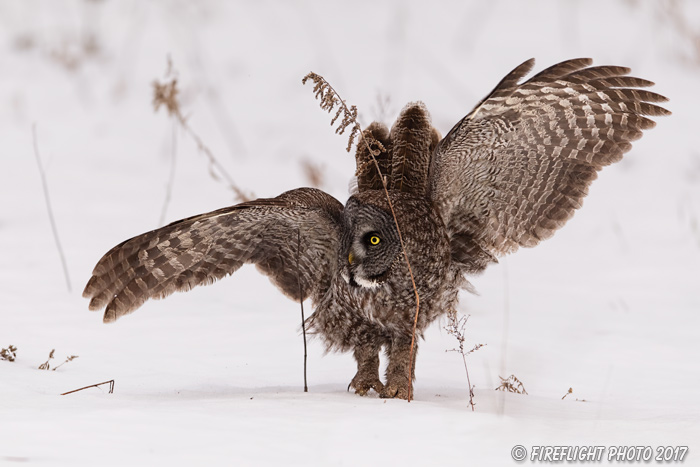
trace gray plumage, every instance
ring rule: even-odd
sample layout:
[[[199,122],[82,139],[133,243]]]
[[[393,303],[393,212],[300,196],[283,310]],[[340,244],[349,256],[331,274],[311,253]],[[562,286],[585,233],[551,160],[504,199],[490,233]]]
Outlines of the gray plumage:
[[[578,210],[599,169],[619,160],[643,131],[655,125],[648,117],[670,114],[655,103],[667,101],[663,96],[641,89],[654,83],[627,76],[630,69],[614,66],[590,67],[590,59],[574,59],[557,64],[519,84],[535,63],[531,59],[510,72],[495,89],[441,139],[423,103],[408,104],[390,130],[376,121],[365,130],[386,149],[376,157],[382,174],[378,173],[366,147],[359,144],[356,154],[358,188],[345,205],[319,190],[301,187],[271,199],[260,199],[182,220],[128,240],[110,250],[98,263],[84,291],[93,311],[105,308],[104,321],[108,323],[139,308],[148,298],[158,298],[214,281],[237,270],[243,263],[253,263],[292,300],[311,298],[315,311],[307,323],[311,331],[319,334],[330,350],[353,351],[359,368],[350,385],[360,395],[374,388],[381,396],[407,398],[415,367],[409,356],[416,300],[382,184],[384,178],[403,236],[421,303],[416,330],[419,337],[436,318],[455,308],[459,289],[466,285],[465,274],[478,273],[500,256],[547,239]],[[379,379],[379,352],[384,348],[389,358],[385,382]]]

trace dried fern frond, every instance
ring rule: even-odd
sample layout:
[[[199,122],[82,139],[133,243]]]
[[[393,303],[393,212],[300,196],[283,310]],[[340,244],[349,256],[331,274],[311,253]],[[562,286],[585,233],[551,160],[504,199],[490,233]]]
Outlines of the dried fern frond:
[[[330,113],[336,111],[331,121],[333,127],[341,116],[343,117],[335,130],[336,134],[344,134],[347,128],[350,127],[350,133],[348,137],[348,144],[345,151],[350,152],[356,137],[360,134],[360,140],[365,142],[369,151],[375,156],[379,155],[385,149],[381,143],[371,136],[370,132],[363,132],[357,119],[358,111],[355,105],[348,107],[346,103],[324,77],[310,71],[302,80],[302,84],[306,84],[309,79],[315,84],[313,90],[315,98],[319,100],[320,108]]]

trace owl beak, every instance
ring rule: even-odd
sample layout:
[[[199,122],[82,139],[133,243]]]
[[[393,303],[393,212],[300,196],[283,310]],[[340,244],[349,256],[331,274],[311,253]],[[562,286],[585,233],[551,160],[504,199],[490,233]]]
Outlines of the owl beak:
[[[356,257],[351,250],[347,256],[348,265],[344,269],[342,275],[346,282],[348,284],[353,287],[359,287],[359,284],[355,281],[354,274],[352,270],[353,263],[355,263]]]

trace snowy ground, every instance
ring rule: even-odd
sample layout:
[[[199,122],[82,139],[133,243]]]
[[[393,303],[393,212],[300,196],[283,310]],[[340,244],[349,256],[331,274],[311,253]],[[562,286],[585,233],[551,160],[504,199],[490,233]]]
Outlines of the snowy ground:
[[[697,144],[700,64],[686,35],[655,1],[535,2],[364,2],[352,7],[328,2],[264,2],[18,1],[0,1],[0,347],[18,347],[16,362],[0,361],[0,465],[398,465],[510,465],[513,445],[689,445],[686,465],[700,465],[700,342],[700,152]],[[116,243],[159,225],[170,170],[173,125],[164,112],[153,114],[150,82],[164,76],[168,53],[179,73],[183,108],[192,126],[243,188],[265,197],[308,183],[302,161],[322,167],[323,188],[344,202],[355,164],[300,78],[312,70],[327,77],[349,102],[358,105],[364,123],[379,117],[391,122],[406,101],[424,100],[443,134],[513,67],[534,55],[538,69],[570,57],[591,56],[599,63],[632,66],[635,75],[656,81],[674,114],[645,135],[623,162],[601,173],[582,211],[551,240],[532,250],[520,251],[472,281],[480,294],[461,297],[461,312],[469,314],[468,344],[488,344],[469,358],[471,381],[476,387],[476,412],[469,411],[465,376],[459,355],[444,352],[456,342],[436,323],[419,351],[414,402],[361,398],[345,390],[355,368],[351,355],[324,355],[320,342],[310,342],[308,394],[302,392],[302,347],[299,310],[251,267],[220,283],[147,304],[135,314],[107,327],[79,295],[97,259]],[[231,193],[210,176],[205,158],[188,135],[177,133],[174,191],[165,217],[167,221],[233,204]],[[73,289],[68,293],[47,215],[32,143],[33,123]],[[514,374],[524,383],[529,395],[495,393],[499,377]],[[700,31],[699,4],[677,3],[691,30]],[[80,357],[53,372],[36,369],[54,348],[56,365],[72,354]],[[61,392],[112,379],[116,382],[114,394],[101,387],[61,397]]]

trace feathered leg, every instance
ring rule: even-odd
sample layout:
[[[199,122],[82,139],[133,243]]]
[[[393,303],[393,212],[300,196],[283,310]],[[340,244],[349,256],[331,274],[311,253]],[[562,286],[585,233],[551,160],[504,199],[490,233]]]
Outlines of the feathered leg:
[[[384,387],[379,378],[379,356],[380,346],[369,344],[355,346],[354,355],[357,362],[358,370],[355,376],[349,384],[348,389],[353,388],[356,394],[363,396],[367,394],[370,389],[374,389],[379,395]]]
[[[411,363],[411,338],[395,338],[391,343],[387,350],[389,358],[389,363],[386,372],[386,383],[380,394],[381,398],[393,398],[408,399],[410,383],[412,390],[412,383],[415,378],[415,361],[417,350],[417,341],[414,346],[413,359]],[[411,376],[409,382],[409,367]]]

